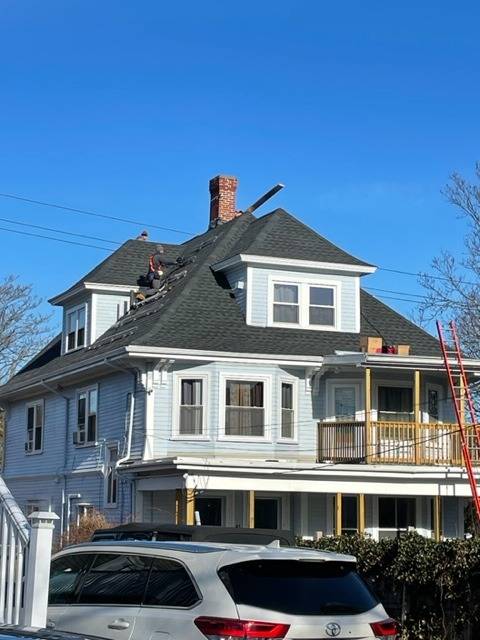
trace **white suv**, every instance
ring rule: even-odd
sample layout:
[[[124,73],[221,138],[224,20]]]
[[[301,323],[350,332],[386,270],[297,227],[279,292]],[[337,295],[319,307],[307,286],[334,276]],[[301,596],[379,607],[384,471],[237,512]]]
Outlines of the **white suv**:
[[[396,623],[388,617],[383,607],[355,571],[355,557],[298,548],[280,548],[274,545],[266,546],[177,542],[134,542],[90,543],[67,548],[53,558],[50,583],[48,626],[59,630],[99,636],[115,640],[223,640],[243,639],[294,640],[329,638],[357,640],[379,638],[394,640],[399,632]]]

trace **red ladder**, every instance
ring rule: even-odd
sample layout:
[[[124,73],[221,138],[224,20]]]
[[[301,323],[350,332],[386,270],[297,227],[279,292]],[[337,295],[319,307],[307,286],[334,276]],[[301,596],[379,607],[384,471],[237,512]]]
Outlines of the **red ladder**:
[[[480,499],[477,482],[472,463],[470,440],[465,424],[463,404],[466,399],[471,422],[468,428],[473,430],[475,438],[477,451],[480,451],[480,432],[475,409],[465,371],[456,326],[454,321],[449,322],[448,326],[445,330],[439,320],[436,324],[442,352],[450,388],[461,441],[462,454],[467,472],[472,494],[473,502],[478,523],[480,524]],[[445,333],[450,336],[450,347],[445,338]],[[458,381],[457,385],[455,377]]]

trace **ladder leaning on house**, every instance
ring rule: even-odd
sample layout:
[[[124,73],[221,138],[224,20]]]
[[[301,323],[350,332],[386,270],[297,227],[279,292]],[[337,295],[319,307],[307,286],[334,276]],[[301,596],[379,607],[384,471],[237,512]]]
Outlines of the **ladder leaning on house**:
[[[53,521],[59,518],[53,512],[34,512],[29,518],[30,524],[0,476],[0,624],[19,624],[31,627],[45,627],[48,601],[48,587],[52,546]]]
[[[480,450],[480,428],[478,424],[475,408],[463,363],[461,349],[455,323],[452,319],[444,329],[440,321],[436,322],[438,334],[447,375],[456,418],[458,424],[463,458],[468,476],[477,522],[480,526],[480,499],[477,481],[473,467],[472,452],[478,461]],[[470,425],[465,425],[465,401],[470,415]]]

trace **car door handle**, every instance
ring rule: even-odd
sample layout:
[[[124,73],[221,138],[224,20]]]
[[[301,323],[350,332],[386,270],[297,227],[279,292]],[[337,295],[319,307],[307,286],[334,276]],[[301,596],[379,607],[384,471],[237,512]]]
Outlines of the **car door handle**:
[[[108,623],[108,627],[109,629],[120,630],[124,630],[129,628],[130,627],[130,623],[126,620],[118,619],[119,620],[115,620],[109,624]]]

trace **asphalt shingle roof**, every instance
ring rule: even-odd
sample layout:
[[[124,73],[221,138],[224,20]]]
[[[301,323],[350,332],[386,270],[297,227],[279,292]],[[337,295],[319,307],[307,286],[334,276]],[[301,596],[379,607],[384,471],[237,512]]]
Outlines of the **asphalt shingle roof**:
[[[264,255],[271,245],[269,228],[277,239],[284,257],[289,246],[294,248],[292,258],[333,261],[334,257],[350,263],[356,259],[346,254],[312,232],[312,241],[297,243],[290,234],[301,226],[303,235],[305,227],[280,209],[258,220],[251,214],[244,214],[181,245],[165,245],[166,255],[173,257],[181,255],[189,261],[185,267],[173,267],[178,279],[165,296],[149,302],[121,319],[90,347],[60,356],[58,338],[22,371],[14,377],[8,385],[26,382],[35,377],[47,375],[61,367],[82,362],[90,357],[106,354],[118,347],[136,345],[183,349],[220,351],[243,353],[321,356],[331,354],[337,350],[360,351],[360,336],[354,333],[248,326],[224,276],[212,270],[213,265],[241,251]],[[361,291],[361,335],[382,337],[389,344],[410,344],[412,355],[439,356],[439,345],[435,338],[371,295]],[[131,239],[86,276],[85,280],[106,282],[107,277],[114,284],[136,284],[140,275],[144,274],[148,258],[154,244]],[[302,246],[306,250],[311,251],[315,245],[325,247],[325,254],[302,253]],[[279,243],[285,232],[289,238],[289,245],[286,237]]]
[[[341,249],[322,236],[317,233],[283,209],[276,210],[254,221],[242,236],[232,250],[232,256],[237,254],[256,255],[282,258],[355,265],[360,266],[371,266]]]

